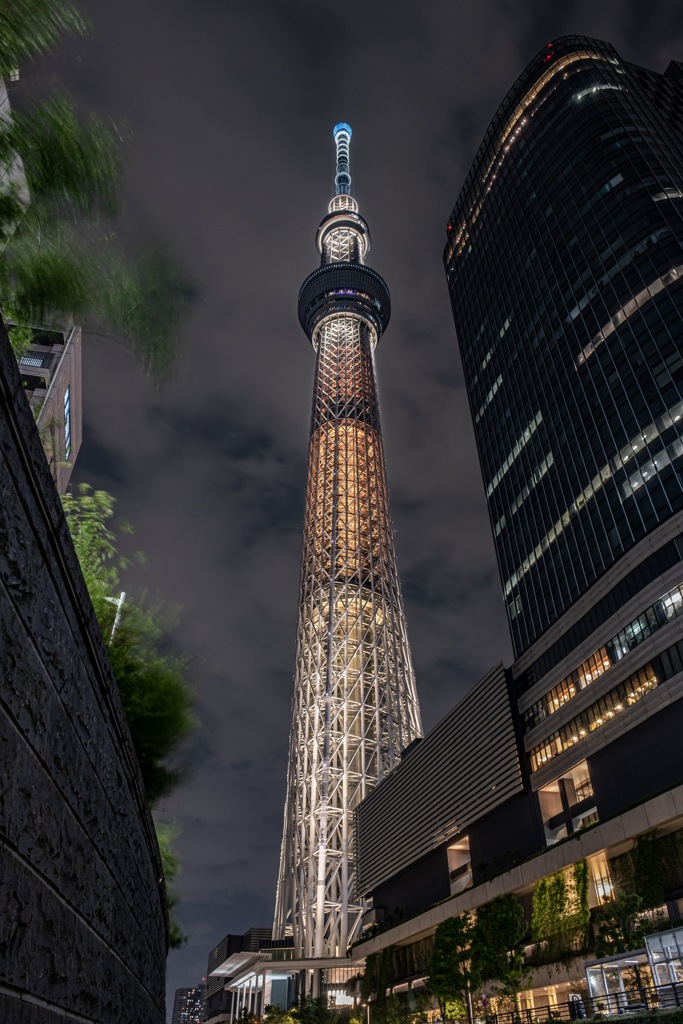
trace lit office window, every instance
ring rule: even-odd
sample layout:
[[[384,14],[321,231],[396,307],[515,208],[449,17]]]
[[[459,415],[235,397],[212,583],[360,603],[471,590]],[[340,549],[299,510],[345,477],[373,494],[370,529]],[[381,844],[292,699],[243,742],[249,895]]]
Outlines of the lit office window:
[[[647,664],[566,725],[562,727],[530,751],[531,770],[535,771],[543,765],[570,747],[580,742],[592,732],[600,728],[631,705],[640,700],[659,685],[662,679],[655,674],[653,664]],[[680,653],[673,647],[667,654],[676,651],[677,663],[680,663]],[[667,674],[665,669],[664,678],[668,678],[675,673],[671,671]]]
[[[523,714],[524,730],[528,731],[558,710],[578,692],[593,682],[613,665],[656,631],[683,612],[683,587],[676,587],[664,595],[635,618],[597,650],[571,673],[553,687]]]

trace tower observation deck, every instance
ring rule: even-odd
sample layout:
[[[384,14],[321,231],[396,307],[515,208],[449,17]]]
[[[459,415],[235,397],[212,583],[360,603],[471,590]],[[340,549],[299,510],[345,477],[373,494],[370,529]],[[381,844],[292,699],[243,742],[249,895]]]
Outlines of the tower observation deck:
[[[297,957],[341,957],[359,933],[364,906],[355,894],[354,808],[397,764],[401,751],[421,734],[421,723],[394,549],[373,358],[374,349],[390,318],[390,295],[382,278],[363,263],[370,248],[369,230],[352,195],[349,159],[350,126],[339,123],[334,130],[337,155],[336,193],[316,235],[322,264],[304,281],[299,294],[299,319],[317,354],[308,467],[287,790],[274,928],[274,935],[292,934]]]

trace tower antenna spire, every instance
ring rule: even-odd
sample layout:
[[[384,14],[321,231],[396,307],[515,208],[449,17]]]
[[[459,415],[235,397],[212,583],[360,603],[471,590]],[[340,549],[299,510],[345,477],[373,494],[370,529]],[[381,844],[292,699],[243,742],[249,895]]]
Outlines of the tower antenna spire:
[[[342,122],[335,125],[333,131],[336,147],[336,165],[335,190],[337,195],[344,194],[351,195],[351,183],[349,151],[352,129],[348,124]]]
[[[322,264],[305,279],[299,294],[299,320],[316,353],[316,363],[304,529],[287,791],[273,937],[293,936],[295,956],[319,962],[304,972],[312,996],[321,995],[322,958],[340,958],[342,971],[347,947],[360,935],[366,904],[358,884],[353,812],[364,797],[398,765],[402,751],[423,734],[391,528],[373,352],[390,319],[390,296],[384,280],[364,263],[369,247],[369,229],[350,193],[349,148],[351,128],[343,122],[333,128],[337,154],[336,191],[315,237]],[[342,982],[327,976],[327,993],[332,999]]]

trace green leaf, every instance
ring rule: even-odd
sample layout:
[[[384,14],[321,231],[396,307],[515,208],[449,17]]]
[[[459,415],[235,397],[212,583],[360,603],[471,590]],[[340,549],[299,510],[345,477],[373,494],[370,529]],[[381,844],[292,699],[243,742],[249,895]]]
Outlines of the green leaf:
[[[0,161],[6,162],[14,152],[21,157],[33,201],[49,201],[65,209],[88,215],[102,212],[111,217],[117,210],[120,173],[118,146],[111,129],[92,114],[81,122],[68,96],[60,93],[44,101],[28,112],[14,112],[11,119],[0,127]]]
[[[7,77],[26,60],[42,54],[57,44],[63,34],[83,34],[86,30],[86,22],[74,6],[64,0],[3,0],[0,10],[0,77]]]
[[[163,604],[151,605],[143,598],[135,600],[128,596],[122,607],[112,604],[111,597],[118,597],[121,586],[120,574],[126,563],[119,553],[116,534],[111,527],[115,501],[107,492],[94,490],[82,483],[77,495],[65,494],[62,499],[66,517],[87,587],[106,643],[150,805],[154,804],[180,781],[181,774],[169,761],[181,742],[197,725],[192,709],[193,697],[187,679],[187,662],[168,651],[166,637],[171,627],[171,619]],[[120,614],[115,632],[113,627],[118,608]]]

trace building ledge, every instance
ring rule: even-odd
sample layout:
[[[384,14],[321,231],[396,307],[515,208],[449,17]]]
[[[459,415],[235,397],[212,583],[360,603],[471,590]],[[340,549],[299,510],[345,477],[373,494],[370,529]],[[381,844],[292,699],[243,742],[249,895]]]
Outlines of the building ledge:
[[[304,958],[292,959],[269,959],[267,955],[251,954],[250,962],[244,962],[242,966],[232,971],[231,975],[226,981],[225,988],[233,991],[239,989],[247,982],[261,976],[276,975],[280,977],[287,977],[302,971],[321,969],[350,970],[358,968],[362,963],[362,957],[355,955],[350,957]],[[223,973],[222,966],[211,972],[211,976]]]
[[[638,805],[559,844],[550,847],[521,864],[456,896],[451,897],[404,922],[354,946],[352,963],[391,946],[404,946],[432,934],[441,922],[451,917],[475,910],[499,895],[529,891],[538,880],[572,865],[578,861],[602,852],[616,852],[620,846],[639,836],[658,828],[673,825],[679,817],[683,820],[683,785],[679,785],[668,791],[649,799]]]

